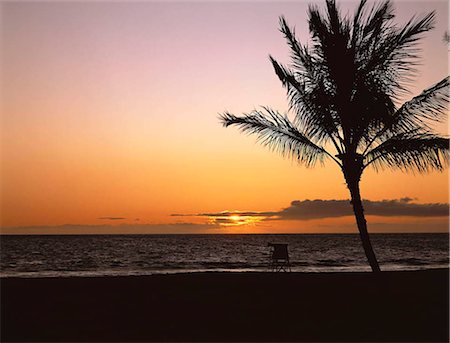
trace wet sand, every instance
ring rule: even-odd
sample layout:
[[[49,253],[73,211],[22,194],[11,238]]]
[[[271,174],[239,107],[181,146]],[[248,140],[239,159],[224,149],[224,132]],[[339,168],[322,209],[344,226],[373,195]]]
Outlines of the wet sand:
[[[68,278],[19,279],[1,278],[1,341],[238,341],[400,341],[449,342],[449,270],[426,271],[369,273],[328,273],[314,274],[292,273],[204,273],[126,277]]]

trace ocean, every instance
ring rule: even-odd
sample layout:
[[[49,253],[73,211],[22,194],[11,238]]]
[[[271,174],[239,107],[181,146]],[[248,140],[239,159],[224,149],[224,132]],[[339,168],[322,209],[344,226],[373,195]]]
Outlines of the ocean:
[[[254,234],[236,235],[72,235],[8,236],[4,235],[0,237],[0,277],[68,277],[144,275],[166,273],[204,272],[208,271],[227,272],[268,272],[270,251],[267,243],[288,243],[291,268],[293,272],[325,272],[366,271],[370,270],[363,252],[359,236],[355,234],[288,234],[284,235]],[[372,234],[371,239],[382,270],[413,270],[449,267],[449,233],[432,234]]]

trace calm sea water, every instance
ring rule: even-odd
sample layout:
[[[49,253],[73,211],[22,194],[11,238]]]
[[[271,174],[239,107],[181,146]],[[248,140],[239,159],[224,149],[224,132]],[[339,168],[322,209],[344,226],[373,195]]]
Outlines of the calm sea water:
[[[358,235],[347,234],[325,235],[312,235],[298,234],[296,235],[101,235],[69,236],[0,236],[1,277],[103,276],[141,275],[165,273],[216,271],[267,271],[269,255],[268,242],[288,243],[292,271],[301,272],[362,271],[369,270]],[[375,234],[371,235],[373,245],[383,270],[409,270],[414,269],[449,268],[449,234]]]

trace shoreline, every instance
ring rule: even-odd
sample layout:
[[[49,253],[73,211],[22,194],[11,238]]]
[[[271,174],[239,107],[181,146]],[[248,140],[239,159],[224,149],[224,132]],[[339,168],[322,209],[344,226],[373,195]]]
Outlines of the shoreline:
[[[115,277],[23,278],[1,278],[1,342],[16,341],[271,341],[372,341],[447,342],[449,337],[449,269],[430,269],[432,270],[384,272],[377,274],[369,272],[325,273],[242,273],[216,272]]]
[[[91,278],[112,278],[145,277],[171,275],[213,274],[273,274],[273,272],[266,270],[248,269],[243,270],[233,269],[224,269],[208,270],[194,269],[186,271],[186,269],[181,270],[165,270],[153,271],[146,273],[142,273],[142,271],[120,274],[121,273],[111,274],[101,274],[95,275],[95,271],[90,274],[80,275],[87,272],[85,271],[64,272],[68,275],[55,275],[58,273],[53,271],[45,272],[24,272],[24,274],[43,273],[47,273],[49,276],[36,275],[26,276],[28,275],[18,276],[4,276],[0,274],[0,280],[13,279],[56,279]],[[301,275],[323,275],[336,274],[340,275],[351,274],[371,274],[371,270],[359,270],[351,271],[344,268],[340,270],[328,271],[292,271],[288,274]],[[450,266],[448,267],[436,266],[438,267],[418,268],[413,267],[406,269],[382,269],[382,274],[391,273],[417,272],[432,271],[446,271],[450,270]]]

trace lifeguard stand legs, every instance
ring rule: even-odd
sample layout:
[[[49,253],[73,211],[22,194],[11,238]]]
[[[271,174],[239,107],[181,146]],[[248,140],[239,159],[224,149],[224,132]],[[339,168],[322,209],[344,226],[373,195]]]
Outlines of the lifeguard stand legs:
[[[272,243],[268,243],[268,245],[271,249],[270,256],[270,270],[273,272],[280,272],[282,271],[287,272],[291,272],[291,268],[289,259],[288,248],[288,244]]]

